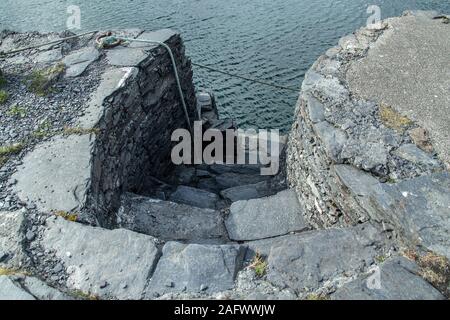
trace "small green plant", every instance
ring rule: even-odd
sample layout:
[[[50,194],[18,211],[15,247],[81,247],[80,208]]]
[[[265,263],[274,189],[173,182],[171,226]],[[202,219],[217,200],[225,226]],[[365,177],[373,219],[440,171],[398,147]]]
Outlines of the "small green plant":
[[[251,264],[248,267],[254,269],[255,273],[258,277],[261,277],[265,275],[268,264],[267,263],[264,259],[259,252],[256,252]]]
[[[100,299],[96,296],[88,293],[86,293],[80,290],[74,290],[76,291],[72,291],[71,294],[72,296],[83,300],[98,300]]]
[[[78,218],[78,216],[77,214],[69,213],[65,211],[58,211],[54,213],[56,214],[55,215],[59,216],[63,218],[68,221],[72,222],[76,222]]]
[[[32,136],[38,139],[42,139],[50,135],[51,125],[49,121],[43,121],[38,127],[32,134]]]
[[[25,146],[21,143],[18,143],[7,146],[0,146],[0,156],[7,156],[12,154],[16,154],[20,152],[23,148]]]
[[[397,183],[397,180],[391,177],[388,177],[386,181],[386,182],[390,184],[394,184]]]
[[[8,100],[9,96],[8,92],[4,90],[0,90],[0,105],[5,103]]]
[[[37,70],[33,71],[30,77],[30,82],[29,89],[34,93],[40,96],[44,96],[51,92],[51,86],[58,80],[65,70],[65,66],[62,62],[55,65],[42,70]]]
[[[15,104],[8,110],[7,115],[14,117],[17,117],[24,118],[26,115],[27,114],[26,109],[16,104]]]
[[[378,263],[380,263],[380,264],[385,262],[387,258],[385,255],[379,255],[375,257],[375,261]]]
[[[0,276],[4,276],[19,275],[29,275],[29,273],[25,271],[17,269],[8,268],[4,268],[0,267]]]
[[[330,299],[326,296],[321,294],[308,294],[305,299],[306,300],[323,301],[328,300]]]
[[[16,143],[18,144],[15,144],[7,146],[0,146],[0,167],[1,167],[5,164],[8,159],[8,158],[10,155],[19,153],[23,148],[25,146],[21,143]]]

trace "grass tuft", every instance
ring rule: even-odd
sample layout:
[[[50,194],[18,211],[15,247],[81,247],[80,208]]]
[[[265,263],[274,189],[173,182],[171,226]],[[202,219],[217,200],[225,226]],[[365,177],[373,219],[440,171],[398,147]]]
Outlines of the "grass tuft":
[[[100,299],[96,296],[88,293],[86,293],[80,290],[75,290],[70,293],[72,296],[83,300],[98,300]]]
[[[6,156],[19,153],[23,148],[25,146],[21,143],[17,143],[12,145],[6,146],[0,146],[0,156]]]
[[[25,271],[17,269],[8,268],[4,268],[0,267],[0,276],[4,276],[21,275],[29,275],[29,273]]]
[[[380,264],[385,262],[387,258],[385,255],[379,255],[375,257],[375,261]]]
[[[75,222],[78,220],[78,215],[76,214],[72,214],[65,211],[59,211],[55,212],[55,216],[56,215],[63,218],[68,221]]]
[[[0,105],[4,104],[7,100],[8,100],[9,96],[8,92],[4,90],[0,90]]]
[[[312,294],[308,294],[305,299],[306,300],[311,300],[322,301],[329,300],[329,297],[325,296],[326,295]]]
[[[50,133],[51,127],[51,125],[49,121],[43,121],[38,127],[32,134],[32,136],[38,139],[42,139],[48,136],[50,136],[51,132]]]
[[[6,146],[0,146],[0,167],[2,167],[7,161],[10,155],[16,154],[20,152],[24,147],[24,144],[22,143],[17,143],[12,145]]]
[[[264,276],[267,270],[268,263],[267,265],[267,263],[258,251],[256,253],[249,267],[250,268],[254,269],[255,273],[258,277],[260,277]]]
[[[15,104],[8,110],[7,115],[14,117],[17,117],[24,118],[26,115],[27,114],[26,109],[16,104]]]
[[[444,256],[431,252],[426,253],[425,255],[421,255],[413,250],[408,249],[403,252],[404,256],[411,260],[416,262],[420,268],[420,275],[443,293],[448,297],[450,294],[449,290],[450,282],[450,261]]]
[[[30,77],[30,82],[29,89],[34,93],[40,96],[44,96],[48,94],[52,91],[51,87],[59,78],[65,70],[65,66],[62,62],[55,65],[42,70],[37,70],[33,71]]]

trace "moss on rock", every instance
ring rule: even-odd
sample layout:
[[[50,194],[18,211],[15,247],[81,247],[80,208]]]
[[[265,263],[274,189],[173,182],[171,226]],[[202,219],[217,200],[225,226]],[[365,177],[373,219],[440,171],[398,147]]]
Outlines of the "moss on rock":
[[[34,93],[41,96],[47,95],[51,91],[51,87],[57,82],[65,71],[65,65],[61,62],[50,67],[40,70],[34,70],[30,77],[30,82],[29,89]]]
[[[5,103],[8,100],[9,96],[8,92],[4,90],[0,90],[0,105]]]

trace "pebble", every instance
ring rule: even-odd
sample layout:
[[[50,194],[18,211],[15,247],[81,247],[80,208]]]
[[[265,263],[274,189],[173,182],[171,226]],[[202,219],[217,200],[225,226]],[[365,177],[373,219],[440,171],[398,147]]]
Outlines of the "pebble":
[[[63,268],[62,264],[58,263],[53,269],[53,272],[56,273],[61,273],[59,272],[63,271],[64,268]]]
[[[55,282],[59,280],[59,276],[57,275],[53,275],[50,277],[51,281],[54,281]]]
[[[26,238],[28,241],[32,241],[34,240],[36,235],[35,234],[34,232],[30,231],[29,230],[26,234]]]

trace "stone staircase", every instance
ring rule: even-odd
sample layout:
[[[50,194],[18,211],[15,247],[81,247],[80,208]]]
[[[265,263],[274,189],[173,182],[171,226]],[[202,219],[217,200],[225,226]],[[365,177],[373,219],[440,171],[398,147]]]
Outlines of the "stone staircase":
[[[294,191],[287,187],[282,176],[260,176],[259,165],[202,165],[189,167],[177,167],[166,180],[152,179],[153,189],[148,189],[145,195],[126,193],[122,195],[121,205],[116,216],[117,228],[113,230],[90,226],[53,216],[33,229],[36,235],[31,239],[24,235],[22,241],[29,242],[28,255],[32,256],[45,282],[26,275],[0,276],[0,297],[26,299],[189,299],[193,298],[238,299],[306,299],[315,298],[348,299],[444,299],[443,295],[420,276],[419,266],[392,251],[392,242],[374,225],[366,223],[351,227],[321,230],[314,230],[307,224],[304,211]],[[375,267],[381,275],[382,289],[368,289],[367,284]],[[255,257],[259,257],[264,269],[259,275],[254,271]],[[408,283],[408,290],[402,290],[401,283]],[[28,289],[26,282],[33,285]]]
[[[30,149],[16,167],[11,164],[3,179],[17,196],[8,210],[0,212],[0,299],[330,299],[445,299],[448,294],[448,277],[436,284],[436,266],[443,266],[438,257],[428,257],[430,268],[420,258],[400,252],[400,244],[382,220],[376,219],[380,212],[405,226],[404,233],[414,233],[429,247],[448,253],[448,239],[434,229],[446,227],[447,219],[444,215],[447,204],[448,174],[441,174],[392,186],[383,184],[347,165],[323,165],[316,153],[294,155],[295,164],[307,160],[309,165],[296,171],[295,180],[312,189],[305,193],[299,187],[296,192],[285,183],[284,163],[278,176],[261,176],[260,165],[213,165],[179,166],[168,177],[145,177],[145,187],[139,187],[144,174],[156,175],[170,165],[164,155],[170,154],[169,135],[184,122],[175,94],[168,94],[173,79],[169,76],[159,76],[164,64],[168,70],[169,62],[158,48],[131,46],[105,52],[101,59],[109,61],[100,83],[88,105],[87,114],[78,120],[90,130],[96,122],[105,133],[87,130],[88,134],[54,136]],[[343,213],[369,211],[370,219],[359,219],[328,229],[320,228],[320,223],[312,224],[314,210],[323,218],[333,212],[333,206],[325,207],[320,198],[333,193],[326,189],[316,188],[308,173],[313,169],[325,175],[329,167],[336,173],[344,187],[331,190],[337,195],[352,194],[359,201]],[[191,100],[194,94],[189,63],[185,58],[179,36],[167,30],[155,34],[138,32],[135,37],[162,37],[175,48]],[[340,140],[332,126],[323,124],[316,126],[332,156]],[[340,97],[333,81],[320,78],[319,83]],[[315,143],[305,135],[300,136],[302,153]],[[421,187],[425,197],[415,197],[405,204],[404,200]],[[149,152],[141,146],[157,146]],[[217,127],[229,127],[225,122]],[[153,50],[151,56],[144,50]],[[442,187],[437,193],[435,185]],[[349,210],[360,207],[366,210]]]
[[[390,252],[390,243],[385,234],[369,223],[340,229],[314,230],[306,223],[303,210],[294,191],[279,181],[279,177],[260,176],[256,166],[205,165],[193,167],[178,167],[169,179],[173,184],[159,181],[159,185],[146,196],[128,193],[123,195],[120,209],[117,215],[118,229],[110,230],[86,226],[57,218],[50,221],[42,228],[41,247],[54,253],[67,268],[67,286],[103,299],[208,298],[226,297],[233,298],[261,297],[272,299],[280,297],[305,298],[316,295],[332,298],[426,298],[436,299],[443,298],[442,294],[419,276],[418,268],[411,260],[407,270],[397,261],[405,261]],[[371,268],[378,265],[389,289],[407,280],[412,290],[388,290],[389,294],[377,289],[368,290],[366,284]],[[256,276],[251,266],[257,253],[268,263],[263,278]],[[240,277],[255,284],[254,288],[243,285]],[[384,264],[377,262],[378,257],[391,257]],[[205,188],[204,179],[211,179]]]

